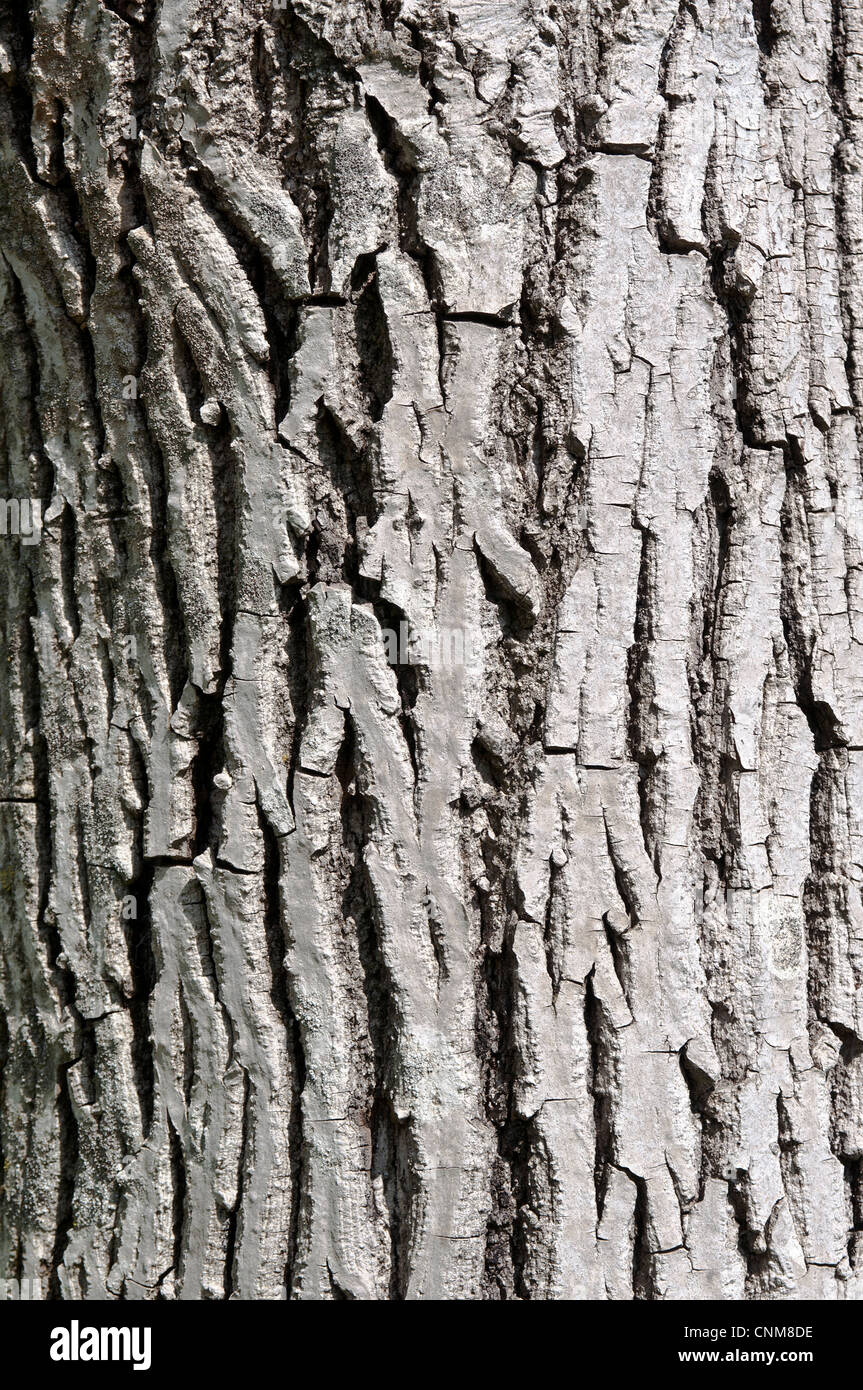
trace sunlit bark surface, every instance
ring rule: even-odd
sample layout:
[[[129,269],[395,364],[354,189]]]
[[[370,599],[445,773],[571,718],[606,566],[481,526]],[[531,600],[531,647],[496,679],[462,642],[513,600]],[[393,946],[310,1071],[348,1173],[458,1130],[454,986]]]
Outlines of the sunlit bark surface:
[[[0,796],[0,1277],[37,1279],[51,1298],[467,1299],[859,1298],[863,1292],[863,480],[863,9],[849,0],[148,0],[36,0],[0,6]]]

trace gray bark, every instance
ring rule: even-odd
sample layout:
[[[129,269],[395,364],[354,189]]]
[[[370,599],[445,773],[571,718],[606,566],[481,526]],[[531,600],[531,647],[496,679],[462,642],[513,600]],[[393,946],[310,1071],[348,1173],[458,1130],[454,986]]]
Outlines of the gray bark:
[[[863,1292],[863,477],[863,13],[855,0],[288,0],[34,0],[2,9],[0,24],[0,450],[4,507],[0,705],[0,1277],[40,1279],[54,1298],[461,1299],[859,1298]]]

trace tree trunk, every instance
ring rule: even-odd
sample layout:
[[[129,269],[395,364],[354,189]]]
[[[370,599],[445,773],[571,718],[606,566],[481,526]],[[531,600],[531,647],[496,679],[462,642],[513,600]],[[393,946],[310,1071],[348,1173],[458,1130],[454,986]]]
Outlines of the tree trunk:
[[[860,1298],[863,1294],[863,602],[863,13],[850,0],[219,0],[35,0],[3,10],[0,86],[3,570],[0,705],[0,1062],[2,1066],[0,1277],[40,1280],[50,1298],[461,1299]]]

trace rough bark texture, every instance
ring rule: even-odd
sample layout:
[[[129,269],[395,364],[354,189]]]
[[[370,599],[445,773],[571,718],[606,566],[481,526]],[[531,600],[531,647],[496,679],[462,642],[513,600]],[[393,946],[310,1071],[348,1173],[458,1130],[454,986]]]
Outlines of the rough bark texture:
[[[42,533],[2,536],[0,697],[0,1063],[2,1067],[0,1276],[42,1278],[53,1298],[465,1299],[858,1298],[863,1294],[863,478],[863,11],[852,0],[110,0],[6,0],[0,9],[0,431],[3,498],[41,501]]]

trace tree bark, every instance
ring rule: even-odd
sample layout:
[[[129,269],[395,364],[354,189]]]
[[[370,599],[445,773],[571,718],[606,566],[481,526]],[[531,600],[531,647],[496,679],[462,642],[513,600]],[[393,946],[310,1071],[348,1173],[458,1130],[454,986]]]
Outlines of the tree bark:
[[[863,13],[853,0],[81,0],[33,0],[3,9],[0,24],[0,329],[4,511],[0,707],[0,1061],[2,1067],[0,1277],[38,1279],[53,1299],[834,1299],[863,1297],[863,495]]]

